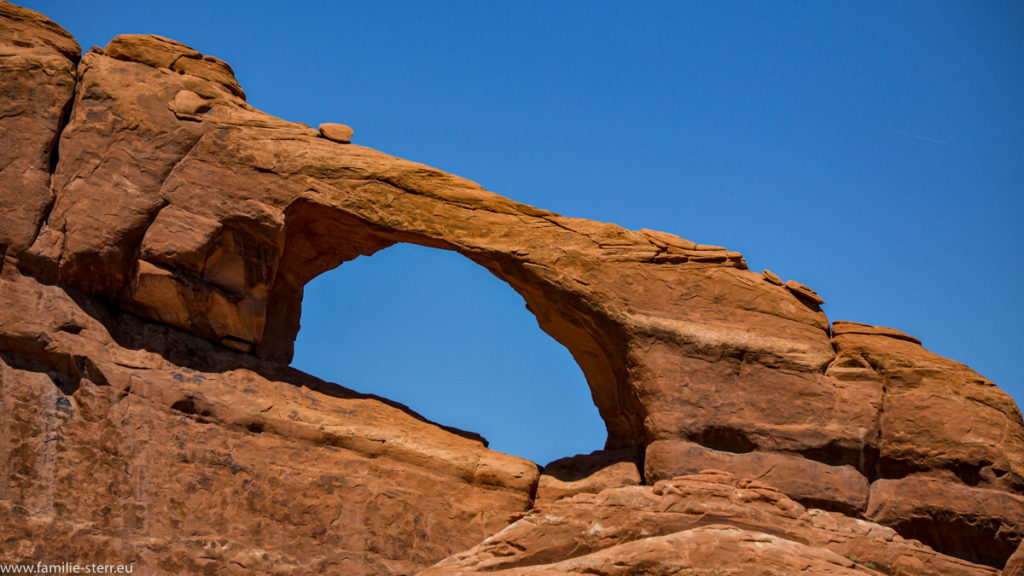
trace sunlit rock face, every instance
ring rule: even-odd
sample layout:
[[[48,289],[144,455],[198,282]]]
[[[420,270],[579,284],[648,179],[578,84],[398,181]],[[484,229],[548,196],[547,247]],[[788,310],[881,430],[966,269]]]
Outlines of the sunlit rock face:
[[[994,574],[1018,547],[1024,532],[1024,422],[1011,398],[967,367],[931,353],[899,331],[825,318],[821,296],[802,284],[748,271],[741,254],[667,234],[560,216],[498,196],[472,182],[253,110],[227,64],[167,38],[132,35],[82,55],[71,35],[38,13],[0,2],[0,450],[4,453],[0,491],[0,562],[64,561],[131,562],[151,573],[410,574],[440,562],[432,574],[500,568],[520,573],[624,573],[640,565],[662,574],[683,568],[669,550],[686,549],[691,559],[728,557],[738,568],[813,566],[823,572]],[[486,268],[522,295],[543,330],[567,347],[582,368],[609,433],[607,451],[558,463],[542,473],[534,463],[488,450],[478,436],[429,423],[404,407],[329,385],[288,368],[305,284],[325,270],[400,242],[453,250]],[[612,503],[650,518],[649,527],[596,540],[594,518]],[[674,511],[728,504],[697,524],[667,513],[667,497]],[[557,543],[548,537],[550,518],[576,518]],[[489,545],[513,521],[502,551]]]

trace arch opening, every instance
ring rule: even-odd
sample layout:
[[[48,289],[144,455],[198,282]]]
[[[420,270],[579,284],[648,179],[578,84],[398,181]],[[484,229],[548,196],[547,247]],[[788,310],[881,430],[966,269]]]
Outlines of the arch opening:
[[[607,432],[582,372],[568,350],[538,328],[535,316],[526,310],[521,296],[482,267],[455,252],[400,243],[371,256],[348,261],[305,284],[300,328],[292,366],[355,390],[375,394],[403,403],[434,422],[482,434],[493,449],[543,463],[604,448]]]

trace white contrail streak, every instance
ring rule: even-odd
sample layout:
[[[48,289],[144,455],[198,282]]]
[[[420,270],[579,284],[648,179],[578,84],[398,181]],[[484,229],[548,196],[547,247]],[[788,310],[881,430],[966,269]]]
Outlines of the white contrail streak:
[[[948,142],[943,140],[928,137],[920,135],[902,131],[886,128],[885,130],[896,134],[917,139],[933,143],[940,144],[948,144]]]

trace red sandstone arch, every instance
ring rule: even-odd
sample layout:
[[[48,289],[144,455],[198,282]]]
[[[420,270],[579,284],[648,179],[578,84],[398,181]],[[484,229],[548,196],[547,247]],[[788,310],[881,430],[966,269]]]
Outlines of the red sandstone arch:
[[[456,251],[488,269],[522,295],[543,329],[568,348],[580,364],[609,432],[608,447],[633,446],[645,449],[644,473],[648,482],[708,466],[762,479],[802,502],[866,516],[956,553],[958,545],[933,536],[946,530],[995,565],[1007,557],[1024,533],[1021,488],[1024,475],[1024,424],[1014,401],[967,367],[933,355],[897,331],[852,324],[829,325],[812,290],[749,272],[740,254],[667,234],[569,218],[507,200],[463,179],[359,146],[329,141],[307,126],[275,119],[248,106],[228,66],[175,42],[148,36],[118,37],[103,50],[87,53],[77,67],[67,37],[47,28],[58,39],[32,45],[34,64],[10,77],[35,90],[30,111],[13,120],[24,137],[14,171],[0,174],[8,209],[1,227],[2,264],[209,340],[272,360],[289,359],[305,281],[342,262],[400,241]],[[899,509],[908,494],[926,497],[927,520],[910,526],[900,522],[921,512]],[[969,508],[975,498],[997,499],[996,512]]]
[[[294,340],[298,332],[303,286],[317,276],[359,256],[369,256],[386,247],[402,242],[458,252],[486,269],[510,286],[523,297],[541,328],[568,349],[585,374],[595,401],[609,431],[608,447],[615,448],[634,445],[642,425],[641,411],[638,405],[629,411],[630,400],[622,391],[621,383],[625,381],[625,367],[616,365],[613,359],[622,355],[614,348],[617,337],[605,332],[614,327],[591,320],[593,313],[580,297],[551,286],[545,288],[543,278],[522,263],[501,253],[473,250],[446,240],[408,232],[383,230],[357,218],[306,199],[300,199],[288,207],[285,218],[286,237],[280,265],[268,298],[267,321],[262,340],[253,350],[258,354],[280,361],[290,362]]]

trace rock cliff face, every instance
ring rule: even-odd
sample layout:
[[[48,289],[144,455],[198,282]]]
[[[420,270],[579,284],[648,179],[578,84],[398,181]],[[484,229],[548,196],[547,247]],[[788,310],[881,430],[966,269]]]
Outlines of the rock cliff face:
[[[412,574],[474,573],[545,574],[708,573],[730,568],[745,573],[996,574],[1024,538],[1024,421],[1011,398],[967,367],[926,351],[915,338],[892,329],[828,320],[813,289],[749,270],[740,254],[667,234],[560,216],[495,195],[469,181],[266,115],[248,105],[229,65],[174,41],[154,36],[121,36],[83,55],[71,35],[38,13],[0,1],[0,509],[0,562],[133,562],[147,573]],[[568,348],[583,369],[610,436],[605,452],[558,461],[542,470],[528,461],[490,451],[477,436],[432,424],[402,406],[322,382],[288,368],[305,284],[320,273],[401,241],[456,251],[484,267],[520,293],[544,330]]]

